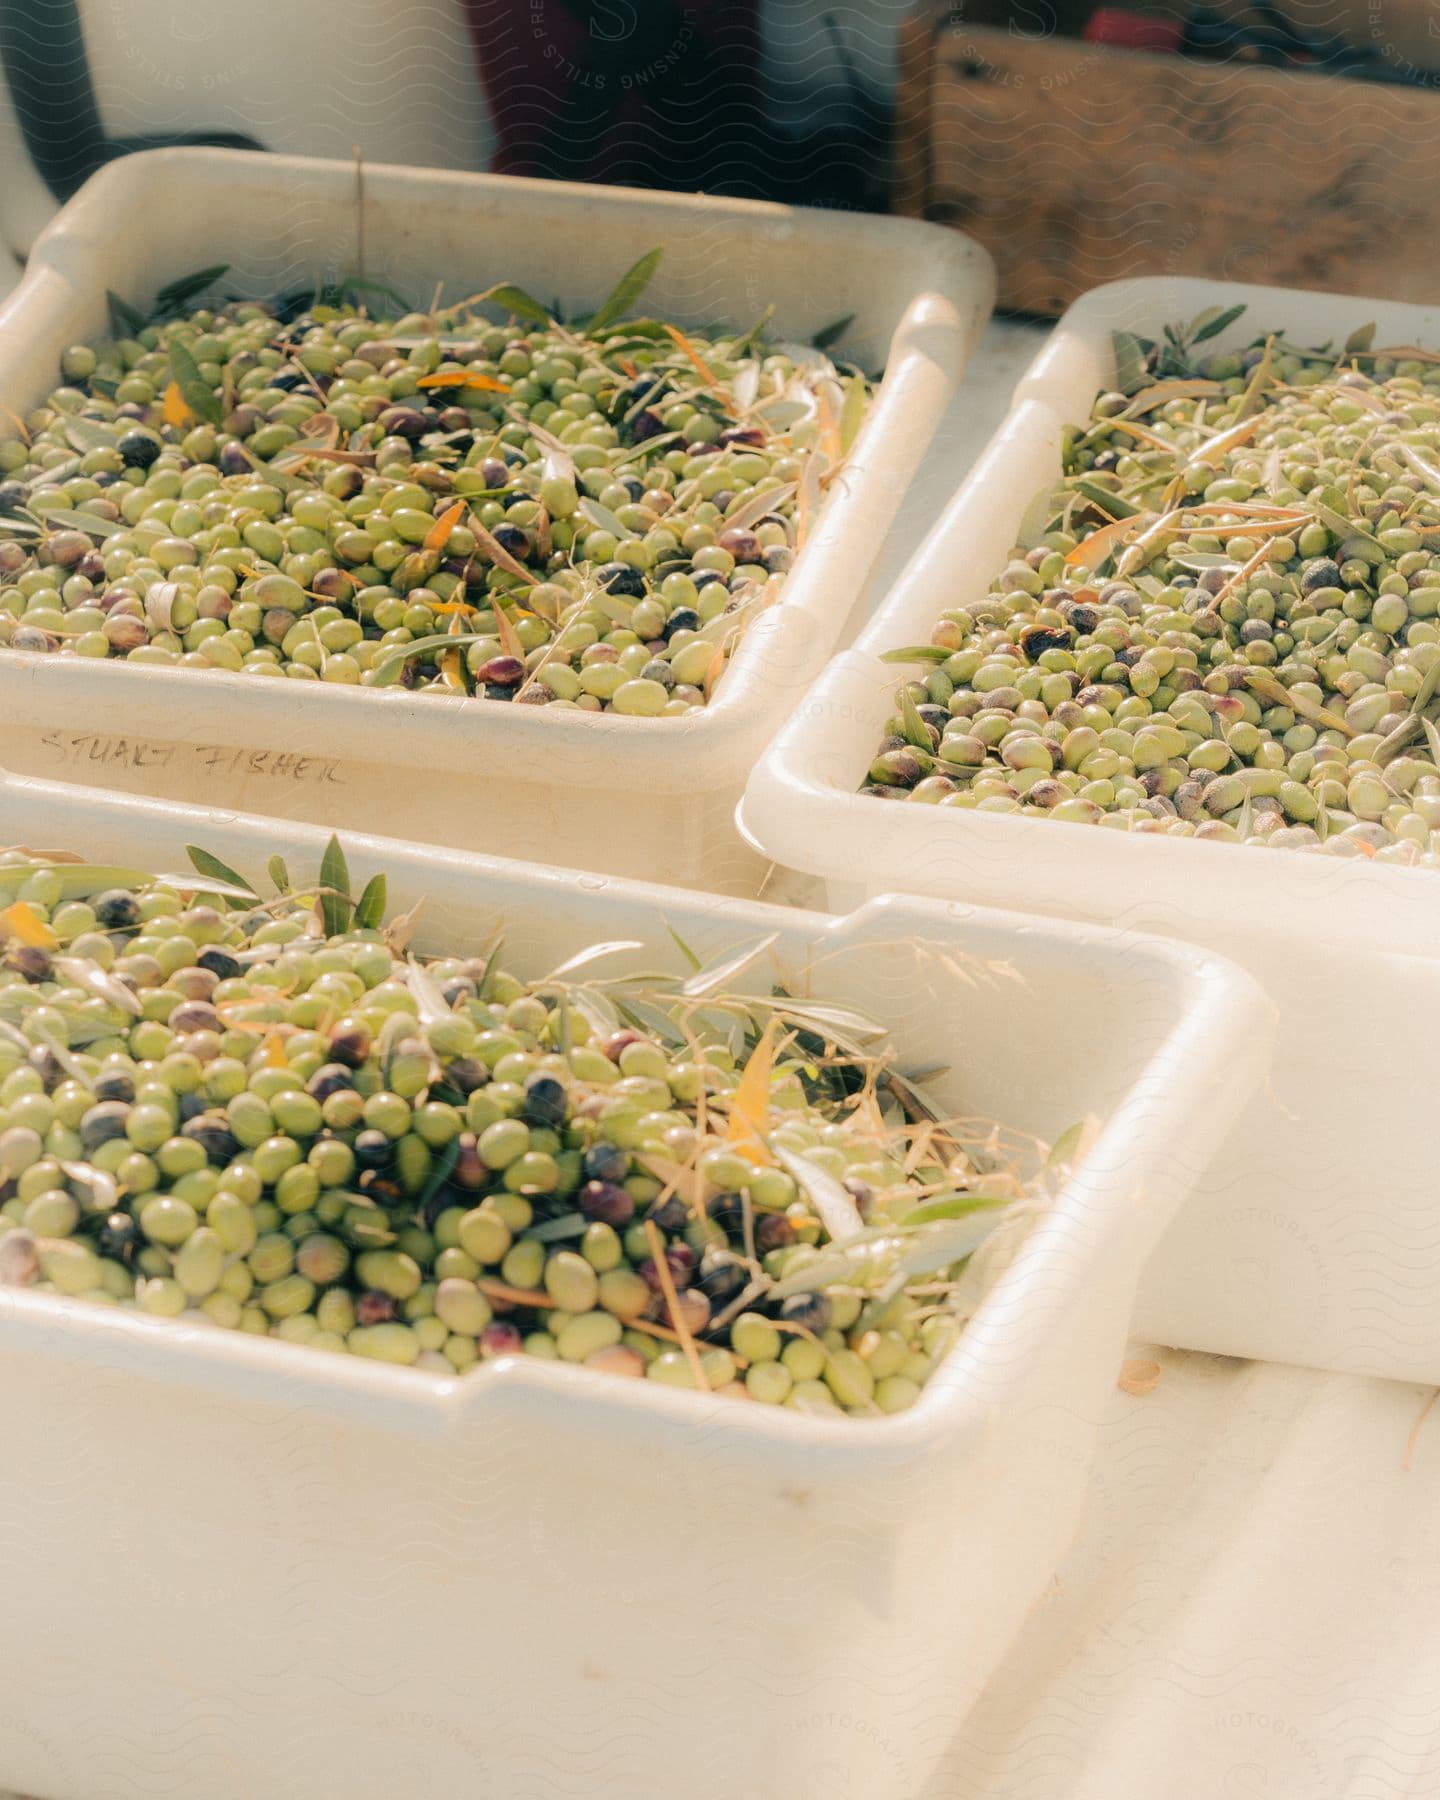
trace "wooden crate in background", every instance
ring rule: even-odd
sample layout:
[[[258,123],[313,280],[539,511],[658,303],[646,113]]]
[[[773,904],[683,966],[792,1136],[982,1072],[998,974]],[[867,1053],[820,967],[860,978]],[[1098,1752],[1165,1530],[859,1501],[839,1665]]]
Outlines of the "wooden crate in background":
[[[895,205],[900,211],[962,227],[984,243],[998,262],[1001,306],[1051,316],[1099,282],[1137,275],[1207,275],[1430,302],[1440,296],[1440,91],[1121,50],[1085,43],[1077,35],[1088,8],[1067,0],[1054,33],[1032,37],[1006,22],[997,0],[984,0],[990,20],[917,14],[903,28],[897,120]],[[1392,63],[1440,58],[1428,0],[1324,0],[1328,27],[1358,43],[1379,42]],[[1014,18],[1034,22],[1034,10],[1016,6]]]

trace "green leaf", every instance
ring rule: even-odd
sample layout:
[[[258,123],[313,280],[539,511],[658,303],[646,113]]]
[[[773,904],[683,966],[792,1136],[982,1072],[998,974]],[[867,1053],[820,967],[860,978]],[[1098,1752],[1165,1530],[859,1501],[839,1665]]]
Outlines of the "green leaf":
[[[735,344],[731,354],[731,360],[737,362],[743,359],[751,349],[756,346],[775,312],[775,305],[770,303],[753,326]]]
[[[371,680],[367,685],[374,687],[387,687],[398,683],[405,664],[417,656],[444,648],[464,648],[483,639],[482,634],[436,634],[396,648],[371,664]]]
[[[552,327],[555,322],[553,315],[527,292],[513,284],[500,282],[477,297],[477,302],[489,302],[509,313],[544,328]]]
[[[393,302],[404,312],[410,312],[409,301],[393,287],[384,281],[357,275],[344,276],[336,285],[336,294],[342,301],[354,291],[362,294],[375,293]]]
[[[835,320],[823,327],[814,334],[810,341],[812,348],[826,350],[839,341],[854,322],[856,315],[852,313]]]
[[[106,422],[78,416],[65,417],[64,424],[65,436],[74,449],[83,453],[95,450],[110,450],[114,448],[120,435],[118,428]]]
[[[367,929],[378,929],[383,923],[387,906],[387,878],[383,872],[370,878],[355,909],[355,926]]]
[[[332,835],[326,847],[320,866],[320,886],[328,891],[321,895],[322,923],[327,936],[336,936],[348,928],[354,904],[350,899],[350,875],[347,862],[338,838]]]
[[[1247,309],[1245,302],[1228,308],[1213,307],[1203,311],[1191,322],[1186,334],[1188,344],[1192,347],[1217,336],[1242,316]]]
[[[197,418],[218,426],[224,417],[221,401],[201,375],[196,361],[188,347],[178,341],[172,341],[167,348],[173,376],[187,405]]]
[[[858,434],[863,420],[868,395],[866,381],[858,374],[850,377],[846,385],[839,421],[839,434],[842,453],[848,453]]]
[[[1356,329],[1346,340],[1344,346],[1344,353],[1348,355],[1362,354],[1371,350],[1378,326],[1372,321]]]
[[[625,273],[608,296],[584,324],[583,328],[588,335],[594,335],[623,317],[650,283],[662,259],[664,249],[657,247],[639,258]]]
[[[699,997],[711,994],[751,965],[778,941],[778,931],[738,948],[725,951],[709,963],[698,969],[684,982],[681,992],[688,997]]]
[[[949,1196],[938,1196],[906,1212],[898,1223],[907,1226],[919,1225],[941,1220],[961,1218],[975,1212],[1004,1207],[1010,1203],[1012,1196],[970,1194],[966,1195],[957,1194]]]
[[[271,857],[267,866],[269,876],[278,893],[283,895],[292,891],[292,884],[287,865],[283,857],[277,854]]]
[[[218,880],[225,887],[237,889],[253,898],[258,898],[254,889],[243,876],[213,854],[198,846],[186,845],[186,853],[192,865],[201,876]]]
[[[1078,477],[1073,484],[1076,491],[1092,504],[1099,507],[1115,519],[1137,516],[1144,509],[1100,482]]]
[[[106,289],[106,297],[112,327],[117,338],[133,337],[146,327],[145,316],[112,290]]]
[[[178,278],[160,288],[156,296],[155,313],[162,315],[173,315],[183,310],[188,303],[229,271],[229,263],[208,267]]]
[[[896,648],[882,653],[879,660],[888,663],[933,663],[938,665],[948,660],[955,652],[940,645],[919,645]]]
[[[1149,346],[1134,334],[1126,331],[1116,331],[1111,334],[1112,347],[1116,369],[1116,386],[1127,395],[1137,391],[1147,383],[1150,378],[1146,359]]]
[[[702,966],[700,957],[686,942],[667,921],[666,930],[682,953],[692,971],[698,971]]]
[[[44,503],[31,502],[28,510],[44,520],[46,524],[86,532],[98,538],[105,539],[130,529],[124,521],[113,521],[102,519],[97,516]]]
[[[449,1180],[459,1156],[460,1146],[458,1137],[451,1140],[436,1156],[425,1184],[415,1202],[416,1210],[422,1218]]]
[[[929,728],[920,716],[915,702],[908,691],[908,685],[901,685],[898,691],[904,736],[911,745],[933,755],[934,743]]]

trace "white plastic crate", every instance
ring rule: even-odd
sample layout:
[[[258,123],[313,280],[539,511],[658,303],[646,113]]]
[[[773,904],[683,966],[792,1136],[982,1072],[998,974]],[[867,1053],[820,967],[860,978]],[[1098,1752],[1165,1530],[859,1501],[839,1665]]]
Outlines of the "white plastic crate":
[[[886,898],[839,919],[347,835],[354,876],[386,870],[394,909],[427,897],[417,948],[478,943],[504,918],[509,966],[537,974],[591,940],[649,939],[641,967],[666,954],[668,922],[705,955],[773,929],[781,974],[888,1020],[903,1066],[947,1064],[942,1103],[1048,1137],[1092,1111],[1105,1121],[1093,1149],[911,1412],[888,1420],[822,1420],[518,1357],[456,1380],[18,1291],[0,1292],[0,1535],[9,1546],[0,1609],[0,1779],[58,1800],[174,1788],[207,1800],[387,1800],[396,1793],[507,1794],[518,1800],[635,1800],[682,1784],[693,1800],[832,1800],[844,1780],[866,1800],[916,1800],[952,1731],[1041,1592],[1074,1528],[1106,1393],[1116,1377],[1139,1267],[1225,1122],[1263,1078],[1270,1020],[1255,984],[1231,966],[1178,945],[928,901]],[[278,848],[299,877],[319,863],[323,831],[13,778],[0,785],[0,837],[173,869],[194,842],[256,873]]]
[[[1440,1382],[1440,1222],[1432,1138],[1412,1081],[1433,1050],[1440,975],[1435,924],[1440,878],[1431,872],[1268,850],[1126,834],[1045,820],[886,802],[858,795],[903,671],[878,660],[891,647],[926,641],[941,610],[979,596],[1007,559],[1028,502],[1058,477],[1062,425],[1087,417],[1096,391],[1113,385],[1112,329],[1151,335],[1210,306],[1247,302],[1247,313],[1217,344],[1242,343],[1273,327],[1302,342],[1341,341],[1361,323],[1377,320],[1377,343],[1440,344],[1440,310],[1333,295],[1188,280],[1145,279],[1100,288],[1069,310],[1019,385],[1016,407],[853,648],[832,660],[754,772],[741,810],[748,834],[773,857],[825,879],[832,906],[851,906],[860,895],[893,887],[1161,932],[1213,948],[1248,967],[1279,1006],[1282,1022],[1276,1066],[1234,1135],[1213,1134],[1217,1154],[1193,1201],[1166,1238],[1143,1283],[1136,1327],[1163,1343],[1365,1373]]]
[[[571,309],[603,296],[634,259],[658,244],[667,252],[645,304],[685,322],[750,321],[773,301],[777,333],[800,338],[851,312],[844,351],[887,372],[859,437],[776,604],[746,634],[710,706],[685,719],[645,720],[327,686],[0,651],[0,761],[25,772],[290,817],[719,890],[753,891],[764,866],[735,834],[732,811],[754,759],[836,642],[992,303],[993,269],[987,254],[963,235],[907,221],[802,211],[765,204],[374,166],[365,172],[366,271],[427,300],[437,279],[456,300],[505,277]],[[356,268],[356,172],[344,163],[206,150],[140,153],[103,169],[40,237],[24,283],[0,311],[0,404],[21,412],[53,387],[62,347],[106,332],[106,287],[145,305],[163,282],[198,266],[228,262],[227,288],[258,296]]]

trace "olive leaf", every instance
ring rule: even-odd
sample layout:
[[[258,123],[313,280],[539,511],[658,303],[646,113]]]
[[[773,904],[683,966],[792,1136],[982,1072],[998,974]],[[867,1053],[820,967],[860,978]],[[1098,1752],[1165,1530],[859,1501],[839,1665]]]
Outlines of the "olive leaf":
[[[1377,329],[1377,322],[1371,321],[1354,330],[1345,341],[1344,349],[1345,355],[1354,355],[1368,352],[1372,347]]]
[[[1112,519],[1123,519],[1138,516],[1145,509],[1102,483],[1081,477],[1072,483],[1076,491],[1091,504],[1107,512]]]
[[[494,635],[470,633],[457,635],[435,634],[398,647],[379,658],[371,665],[369,686],[382,688],[394,685],[399,681],[405,665],[415,657],[442,649],[460,649],[486,640]]]
[[[736,341],[731,353],[732,360],[741,361],[760,341],[765,329],[774,315],[775,307],[771,302],[758,319],[742,337]]]
[[[943,646],[931,644],[896,648],[880,653],[879,661],[887,663],[933,663],[938,665],[948,661],[955,652]]]
[[[610,324],[620,319],[650,283],[663,257],[663,249],[658,247],[641,256],[626,272],[607,297],[583,325],[582,330],[593,336]]]
[[[66,418],[64,425],[65,436],[74,449],[83,452],[114,449],[120,435],[119,428],[107,422],[73,415]]]
[[[561,979],[597,960],[619,953],[644,947],[640,940],[612,940],[589,946],[566,960],[550,971],[544,980],[553,981]]]
[[[114,335],[118,338],[127,336],[133,338],[147,326],[145,316],[112,290],[106,289],[106,299]]]
[[[196,417],[213,425],[219,425],[224,417],[219,398],[200,374],[198,366],[188,347],[173,339],[168,346],[168,354],[172,373],[187,406]]]
[[[708,995],[723,987],[762,956],[779,940],[779,932],[773,932],[736,950],[725,951],[719,958],[697,969],[684,983],[681,990],[682,994],[692,998]]]
[[[867,396],[867,385],[863,377],[857,374],[851,376],[847,382],[839,422],[840,445],[842,453],[848,453],[858,435],[864,415]]]
[[[810,340],[810,347],[822,351],[827,350],[841,339],[854,322],[856,315],[851,313],[831,322],[814,333]]]
[[[1127,395],[1134,393],[1146,384],[1149,374],[1146,344],[1134,334],[1126,331],[1116,331],[1110,334],[1116,370],[1116,386]]]
[[[920,715],[915,702],[909,692],[908,685],[901,684],[898,694],[904,736],[911,745],[928,753],[932,753],[934,746],[930,729]]]
[[[579,510],[592,524],[603,530],[610,532],[619,539],[626,539],[630,534],[615,514],[587,495],[579,501]]]
[[[667,921],[666,928],[669,935],[678,947],[692,970],[697,972],[701,967],[701,959],[697,954]]]
[[[387,903],[387,878],[383,872],[372,877],[363,891],[355,911],[355,925],[365,929],[377,929],[383,924]]]
[[[415,1201],[417,1211],[423,1219],[449,1181],[458,1160],[460,1149],[459,1138],[455,1137],[436,1156],[425,1183]]]
[[[293,889],[286,861],[278,854],[271,857],[267,866],[269,876],[278,893],[283,895],[288,893]]]
[[[340,935],[348,928],[354,904],[349,897],[351,884],[348,864],[337,836],[332,835],[327,844],[320,866],[320,884],[323,890],[320,897],[321,919],[326,936]]]
[[[160,316],[172,316],[182,311],[188,303],[228,272],[230,264],[222,264],[208,267],[175,279],[160,288],[156,296],[155,313]]]
[[[1185,333],[1185,342],[1192,346],[1216,337],[1242,316],[1248,308],[1244,302],[1228,308],[1213,307],[1204,310],[1191,321]]]
[[[31,502],[28,510],[49,525],[81,531],[102,539],[108,538],[131,529],[122,521],[109,521],[92,514],[71,510],[45,502]]]
[[[408,300],[392,286],[384,281],[356,274],[343,277],[334,287],[334,298],[342,303],[353,291],[360,294],[375,293],[395,303],[403,313],[410,310]]]
[[[222,885],[220,890],[205,890],[218,892],[226,889],[247,895],[252,899],[258,899],[256,892],[243,876],[210,852],[199,846],[186,845],[186,853],[192,865],[201,876],[218,880]]]
[[[837,1244],[843,1243],[863,1230],[863,1223],[855,1199],[835,1176],[803,1155],[774,1145],[774,1153],[784,1169],[790,1174],[815,1210],[831,1240]]]
[[[1013,1199],[1012,1195],[956,1194],[937,1196],[906,1212],[899,1222],[903,1225],[910,1226],[967,1217],[975,1212],[992,1210],[1009,1205]]]
[[[489,302],[513,315],[544,328],[552,327],[555,322],[554,316],[527,292],[513,283],[499,283],[477,296],[477,303]]]

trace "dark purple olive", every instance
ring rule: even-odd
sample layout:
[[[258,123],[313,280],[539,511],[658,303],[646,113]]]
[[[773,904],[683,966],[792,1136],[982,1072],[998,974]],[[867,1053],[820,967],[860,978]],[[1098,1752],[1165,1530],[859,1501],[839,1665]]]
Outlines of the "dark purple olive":
[[[602,587],[608,592],[643,598],[645,591],[644,577],[641,571],[627,563],[616,561],[600,565],[594,572]]]
[[[355,1302],[355,1313],[357,1325],[368,1326],[392,1321],[396,1316],[396,1303],[390,1296],[372,1289],[358,1295]]]
[[[263,415],[253,403],[243,402],[232,409],[223,422],[223,429],[237,438],[249,437],[263,422]],[[252,467],[242,453],[243,470]]]
[[[444,1066],[444,1083],[466,1096],[489,1083],[491,1073],[484,1063],[475,1058],[457,1058]]]
[[[217,465],[223,475],[240,475],[250,472],[252,465],[239,441],[226,444],[221,448],[217,458]]]
[[[312,1098],[322,1101],[335,1093],[352,1089],[354,1081],[354,1070],[348,1065],[336,1061],[323,1066],[314,1073],[306,1084],[306,1090]]]
[[[682,606],[677,608],[672,612],[663,629],[665,638],[668,640],[681,630],[698,631],[702,623],[700,615],[694,609]]]
[[[133,894],[124,889],[112,889],[102,893],[93,902],[99,925],[106,930],[122,930],[137,925],[140,917],[139,903]]]
[[[403,406],[396,405],[387,408],[379,414],[378,422],[387,435],[396,436],[415,442],[430,428],[430,422],[423,413]]]
[[[689,1208],[679,1194],[673,1194],[652,1207],[647,1216],[662,1231],[668,1233],[680,1233],[690,1220]]]
[[[125,1136],[126,1125],[130,1112],[130,1105],[116,1101],[105,1101],[92,1106],[81,1118],[79,1132],[84,1153],[90,1157],[104,1143]]]
[[[195,1031],[215,1031],[221,1029],[221,1022],[215,1007],[205,1000],[185,1000],[172,1012],[168,1022],[173,1030],[185,1034]]]
[[[128,1072],[118,1069],[103,1070],[94,1080],[93,1091],[97,1101],[119,1101],[127,1104],[133,1102],[136,1091],[136,1083]]]
[[[394,1158],[394,1147],[391,1139],[379,1130],[368,1129],[360,1132],[354,1140],[353,1149],[357,1164],[363,1170],[384,1170],[390,1167]]]
[[[197,966],[215,976],[217,980],[237,979],[243,972],[243,965],[233,956],[217,946],[205,946],[197,955]]]
[[[486,1185],[490,1176],[490,1171],[478,1152],[474,1134],[465,1133],[458,1141],[456,1158],[449,1179],[457,1187],[468,1192],[478,1191]]]
[[[532,1126],[552,1129],[564,1124],[567,1113],[567,1095],[564,1086],[550,1075],[536,1074],[526,1083],[525,1096],[521,1111],[523,1119]]]
[[[731,527],[722,530],[717,539],[718,546],[730,552],[738,563],[756,563],[760,558],[762,547],[758,538],[753,531],[739,527]]]
[[[49,978],[52,971],[52,963],[48,952],[39,946],[17,945],[10,952],[8,959],[10,966],[22,974],[27,980],[38,982]]]
[[[508,690],[518,685],[523,679],[526,672],[524,663],[513,657],[501,655],[488,659],[476,672],[476,679],[488,687],[493,686]]]
[[[664,1253],[673,1282],[677,1289],[688,1285],[696,1264],[695,1254],[686,1244],[670,1244]],[[639,1265],[639,1273],[654,1292],[659,1293],[664,1290],[654,1258],[647,1258]]]
[[[518,1328],[507,1322],[495,1320],[485,1327],[476,1341],[482,1358],[489,1359],[520,1353],[523,1341]]]
[[[827,1297],[821,1293],[802,1293],[789,1296],[781,1302],[779,1317],[785,1322],[815,1333],[823,1332],[830,1326],[831,1306]]]
[[[27,1057],[28,1065],[40,1075],[47,1089],[52,1089],[65,1077],[65,1070],[50,1045],[40,1045],[32,1048]]]
[[[212,1109],[188,1120],[181,1126],[180,1135],[200,1144],[212,1165],[224,1168],[239,1152],[239,1145],[229,1128],[226,1113]]]
[[[492,533],[496,543],[517,560],[523,560],[531,554],[532,544],[529,534],[522,528],[512,524],[500,523],[495,526]]]
[[[701,1257],[698,1274],[698,1284],[715,1307],[722,1307],[735,1297],[749,1283],[750,1273],[744,1262],[732,1253],[716,1245],[709,1245]]]
[[[756,1218],[754,1233],[757,1250],[762,1254],[790,1245],[795,1241],[795,1230],[793,1224],[784,1214],[766,1213]]]
[[[40,561],[48,565],[72,570],[91,550],[91,540],[83,531],[63,530],[51,534],[40,543],[38,554]]]
[[[104,561],[93,547],[75,564],[73,573],[93,583],[104,580],[106,572]]]
[[[509,482],[510,473],[508,465],[500,460],[492,457],[483,460],[478,470],[488,490],[504,488]]]
[[[127,1267],[131,1265],[141,1240],[140,1227],[134,1219],[122,1211],[116,1211],[106,1218],[97,1233],[95,1247],[100,1255],[120,1262]]]
[[[127,466],[147,469],[157,460],[163,446],[158,438],[148,431],[132,430],[124,433],[117,441],[116,448]]]
[[[633,1198],[625,1188],[609,1181],[590,1180],[580,1190],[578,1198],[579,1207],[586,1217],[619,1228],[628,1224],[634,1216],[635,1206]]]
[[[365,1062],[370,1050],[372,1039],[368,1028],[358,1020],[347,1017],[338,1022],[330,1034],[329,1050],[333,1060],[357,1069]]]
[[[607,1142],[598,1142],[585,1150],[582,1160],[582,1169],[587,1178],[604,1182],[619,1183],[630,1171],[630,1155],[617,1146]]]

